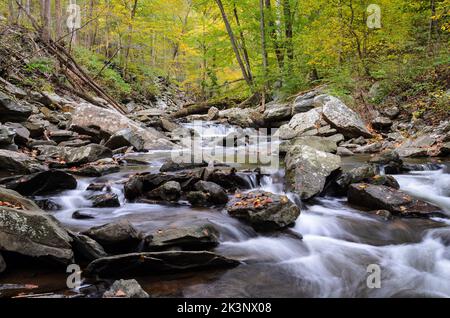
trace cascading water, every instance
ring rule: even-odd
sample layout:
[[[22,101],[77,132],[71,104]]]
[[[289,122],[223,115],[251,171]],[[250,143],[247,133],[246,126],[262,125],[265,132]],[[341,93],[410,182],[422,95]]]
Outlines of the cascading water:
[[[127,203],[123,197],[121,180],[131,173],[126,171],[100,179],[108,181],[113,191],[119,195],[122,206],[116,209],[92,209],[87,197],[92,193],[85,191],[88,184],[99,179],[80,179],[77,189],[51,198],[63,208],[54,215],[63,223],[75,229],[82,230],[123,218],[130,220],[139,230],[148,233],[164,227],[189,225],[208,222],[215,224],[221,233],[221,244],[216,249],[218,253],[243,260],[244,264],[234,269],[214,274],[198,273],[196,279],[181,282],[177,286],[177,294],[189,297],[395,297],[421,296],[450,297],[450,224],[447,220],[399,219],[388,221],[368,215],[348,205],[345,199],[335,198],[319,198],[302,206],[302,214],[294,227],[288,231],[275,234],[258,234],[247,225],[229,216],[221,209],[193,209],[188,204],[174,205]],[[438,171],[425,171],[396,176],[403,190],[415,197],[426,200],[439,206],[450,214],[450,175],[443,169]],[[293,201],[296,197],[284,191],[284,171],[280,169],[262,177],[259,187],[263,190],[279,194],[287,194]],[[381,288],[370,289],[367,284],[368,268],[373,263],[381,268]],[[208,124],[212,130],[204,134],[216,137],[224,137],[237,130],[233,127]],[[91,220],[75,220],[71,218],[73,211],[87,209],[96,218]],[[167,296],[163,289],[159,290],[153,282],[145,285],[145,279],[142,283],[155,295]],[[344,167],[351,167],[359,164],[347,158]],[[298,234],[303,235],[303,240],[299,239]]]

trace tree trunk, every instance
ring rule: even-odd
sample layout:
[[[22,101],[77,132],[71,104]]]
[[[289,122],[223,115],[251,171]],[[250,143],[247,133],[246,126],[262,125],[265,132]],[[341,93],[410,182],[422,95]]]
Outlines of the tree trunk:
[[[9,16],[8,17],[9,24],[15,24],[15,10],[13,0],[9,0],[8,3]]]
[[[138,4],[138,0],[134,0],[134,2],[130,15],[130,23],[128,27],[128,36],[126,48],[125,53],[125,61],[124,72],[124,76],[125,80],[127,78],[128,66],[129,61],[130,49],[132,42],[133,25],[133,21],[135,17]]]
[[[283,5],[284,18],[285,26],[286,48],[286,53],[288,60],[289,68],[293,67],[292,66],[292,62],[294,57],[293,42],[292,43],[293,37],[293,25],[292,12],[290,2],[290,0],[284,0]]]
[[[230,24],[221,0],[215,0],[221,12],[222,17],[228,33],[232,47],[239,65],[241,69],[243,76],[248,85],[251,87],[253,86],[253,82],[246,70],[245,66],[240,55],[240,54],[233,31]]]
[[[56,40],[59,40],[62,36],[62,13],[61,0],[55,0],[55,24]]]
[[[274,19],[272,9],[271,0],[265,0],[265,6],[267,10],[268,14],[269,35],[272,41],[279,68],[282,72],[284,66],[283,62],[284,58],[283,50],[280,46],[278,37],[276,29],[276,25]]]
[[[242,52],[242,54],[246,67],[247,73],[250,79],[253,81],[253,76],[252,74],[250,61],[249,57],[246,43],[244,35],[242,29],[237,9],[235,2],[233,4],[233,12],[235,19],[237,25],[239,29],[239,33],[241,41],[241,45],[240,48]]]
[[[264,75],[267,76],[268,74],[268,56],[266,44],[266,31],[265,14],[264,10],[265,10],[264,0],[260,0],[260,22],[261,42],[261,49],[263,64]]]
[[[43,22],[42,25],[42,38],[44,42],[49,42],[51,37],[50,34],[51,14],[51,5],[50,0],[42,0],[42,9],[41,7],[42,13]]]

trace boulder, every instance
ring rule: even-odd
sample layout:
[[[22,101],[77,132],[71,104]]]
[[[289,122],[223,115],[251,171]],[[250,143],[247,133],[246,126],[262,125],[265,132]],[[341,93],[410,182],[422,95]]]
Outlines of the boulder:
[[[149,236],[145,240],[145,247],[150,251],[158,251],[171,249],[194,250],[203,250],[213,248],[219,244],[219,234],[216,228],[210,224],[203,225],[179,228],[181,227],[175,227],[159,230]]]
[[[164,252],[157,252],[137,253],[127,254],[101,258],[90,263],[86,270],[86,274],[92,276],[96,275],[100,277],[135,276],[154,276],[166,273],[173,273],[191,271],[203,269],[228,268],[239,266],[240,262],[211,252],[203,251],[168,251]]]
[[[244,128],[253,127],[257,126],[255,122],[256,117],[255,112],[258,112],[253,109],[249,108],[240,108],[237,107],[228,109],[219,112],[219,118],[223,118],[227,120],[229,124],[239,126]]]
[[[13,151],[5,150],[0,149],[0,166],[4,172],[6,171],[12,174],[26,174],[44,170],[44,168],[35,160],[27,155],[23,153]]]
[[[227,210],[230,216],[244,220],[257,230],[276,230],[285,228],[295,223],[295,222],[300,215],[300,209],[285,196],[272,194],[272,193],[261,191],[253,191],[249,193],[237,193],[234,197],[227,205]]]
[[[280,150],[283,153],[287,153],[289,149],[298,146],[308,146],[315,149],[323,152],[332,153],[337,153],[337,146],[336,142],[325,137],[309,136],[307,137],[298,137],[291,140],[285,142],[281,145]]]
[[[348,203],[373,210],[386,210],[397,216],[406,217],[416,217],[420,218],[439,217],[446,217],[441,209],[428,203],[414,198],[403,192],[387,186],[372,185],[363,183],[358,183],[350,186],[348,193]]]
[[[93,125],[98,127],[102,130],[112,135],[121,130],[126,129],[132,130],[136,135],[141,137],[144,141],[144,149],[148,150],[161,149],[172,149],[174,145],[165,135],[150,127],[144,128],[135,122],[123,115],[113,110],[101,108],[90,104],[81,104],[76,108],[72,114],[71,128],[73,126],[88,127]]]
[[[160,169],[160,172],[172,172],[186,170],[207,167],[208,163],[204,161],[200,163],[177,163],[171,160],[165,162]]]
[[[6,146],[9,146],[14,144],[14,140],[16,135],[16,132],[12,129],[11,128],[4,125],[0,125],[0,148],[2,148]]]
[[[47,130],[46,134],[49,138],[57,143],[68,142],[66,141],[72,140],[78,137],[78,133],[72,131],[64,130]]]
[[[449,156],[450,154],[450,142],[447,142],[443,144],[440,149],[440,154],[438,155],[445,157],[445,156]]]
[[[72,124],[69,129],[81,135],[85,136],[89,136],[92,142],[95,143],[100,143],[103,141],[108,141],[111,136],[111,134],[103,130],[99,127],[97,125],[81,126],[74,125]]]
[[[208,121],[212,121],[218,119],[219,117],[220,110],[219,109],[215,107],[211,107],[208,111]]]
[[[316,108],[307,112],[294,115],[288,124],[284,125],[280,127],[277,133],[280,139],[285,140],[293,139],[293,138],[301,136],[304,133],[310,130],[316,129],[321,126],[322,112],[322,108]]]
[[[6,263],[3,258],[1,254],[0,255],[0,274],[4,272],[5,271],[7,266],[6,267]]]
[[[94,195],[88,198],[92,201],[92,206],[96,208],[107,208],[120,207],[120,202],[118,198],[118,195],[114,193],[104,193],[106,194],[102,194]]]
[[[70,172],[75,175],[79,176],[90,177],[100,177],[106,175],[112,174],[120,171],[120,167],[118,164],[114,163],[104,163],[106,164],[98,163],[94,162],[83,166],[77,169],[70,169]]]
[[[9,122],[4,124],[6,125],[4,126],[8,127],[15,132],[14,142],[19,145],[25,145],[29,142],[31,133],[30,132],[26,127],[19,123],[11,123]]]
[[[376,142],[374,143],[368,144],[364,146],[360,146],[355,149],[354,152],[357,153],[362,153],[371,154],[380,152],[383,148],[383,143],[381,142]]]
[[[78,210],[78,211],[73,212],[72,217],[73,219],[78,220],[87,220],[94,219],[95,217],[87,212],[81,211]]]
[[[323,109],[323,115],[325,119],[330,125],[336,129],[341,133],[348,138],[361,137],[359,136],[368,137],[372,137],[372,135],[367,128],[366,125],[362,119],[357,113],[346,106],[343,102],[336,98],[332,96],[327,96],[325,99]]]
[[[175,130],[180,128],[180,125],[172,121],[166,117],[162,117],[161,120],[161,126],[164,131],[170,132],[175,131]]]
[[[39,206],[33,201],[20,195],[18,192],[1,187],[0,188],[0,200],[2,203],[2,205],[6,205],[10,204],[9,208],[10,207],[17,209],[24,210],[35,211],[39,210]]]
[[[378,131],[387,131],[391,128],[393,124],[392,120],[387,117],[382,116],[378,116],[371,122],[372,128],[373,128]]]
[[[290,104],[289,104],[268,103],[267,105],[266,103],[266,109],[263,115],[265,123],[267,124],[284,121],[289,120],[292,116],[292,108]]]
[[[149,294],[143,290],[139,283],[134,279],[129,280],[119,280],[115,281],[108,291],[103,294],[103,298],[136,298],[141,299],[150,298]]]
[[[68,147],[50,146],[42,146],[38,148],[40,152],[40,157],[45,160],[49,159],[53,159],[63,163],[69,166],[77,166],[97,161],[98,160],[112,157],[112,152],[110,149],[103,146],[94,144],[89,145],[77,148]]]
[[[161,199],[168,202],[176,202],[180,199],[181,195],[181,186],[179,182],[174,181],[170,181],[165,183],[161,186],[149,192],[148,192],[146,196],[151,199]]]
[[[39,208],[45,211],[57,211],[62,209],[62,207],[56,203],[51,199],[42,199],[36,200],[35,198],[35,202],[39,207]]]
[[[321,193],[324,189],[329,177],[340,170],[341,164],[341,158],[338,156],[317,150],[311,147],[302,145],[291,148],[288,152],[285,159],[286,169],[286,185],[288,190],[299,194],[302,199],[307,200]]]
[[[78,260],[78,257],[88,261],[93,261],[100,258],[109,256],[105,251],[101,245],[94,240],[87,236],[73,232],[69,232],[72,239],[72,246],[75,253],[75,256]]]
[[[144,151],[145,142],[143,138],[139,135],[135,133],[130,129],[124,129],[117,132],[111,136],[109,140],[105,144],[105,146],[113,150],[115,150],[124,147],[133,147],[135,151]]]
[[[21,105],[17,103],[11,99],[6,95],[0,91],[0,118],[1,122],[24,122],[32,115],[32,111],[31,107],[25,105]]]
[[[366,180],[376,176],[378,171],[374,165],[365,164],[365,165],[360,166],[349,171],[343,173],[334,181],[338,189],[338,193],[343,195],[346,194],[350,185],[356,183],[360,183],[364,180]]]
[[[0,207],[0,251],[14,252],[25,256],[34,257],[64,264],[71,264],[73,257],[73,253],[71,247],[71,239],[67,232],[51,217],[40,210],[32,211],[27,211],[3,207]]]
[[[139,232],[132,226],[132,224],[125,220],[122,220],[117,222],[106,224],[98,227],[94,227],[82,233],[82,234],[87,236],[97,241],[100,245],[104,247],[106,251],[110,253],[121,252],[129,252],[135,250],[141,241],[141,237]]]
[[[339,156],[344,157],[348,157],[356,155],[350,150],[344,147],[338,147],[336,153]]]
[[[293,104],[292,111],[293,114],[304,113],[309,111],[314,108],[315,108],[314,98],[308,98],[304,96],[300,96],[295,99]]]
[[[7,179],[7,182],[2,182],[6,188],[14,190],[23,195],[29,196],[49,194],[56,191],[77,189],[77,180],[71,175],[62,171],[54,170],[45,171],[36,173]]]
[[[204,181],[200,181],[195,184],[195,188],[196,190],[207,194],[208,198],[208,201],[214,204],[226,204],[228,201],[228,196],[224,189],[220,186],[215,183],[211,182]]]
[[[382,110],[382,114],[386,116],[390,119],[395,119],[400,113],[400,109],[396,106],[391,106],[393,107],[388,107]]]
[[[211,205],[208,194],[201,191],[192,191],[188,193],[187,192],[186,198],[190,204],[194,207],[206,207],[210,205]]]

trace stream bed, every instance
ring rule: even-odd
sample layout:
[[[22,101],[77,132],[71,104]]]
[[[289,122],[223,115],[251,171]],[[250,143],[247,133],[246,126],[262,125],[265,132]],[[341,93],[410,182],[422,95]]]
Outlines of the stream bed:
[[[154,297],[450,297],[450,223],[448,219],[396,219],[389,221],[367,214],[347,204],[347,198],[321,197],[307,203],[300,203],[302,213],[295,226],[287,231],[274,234],[258,234],[249,226],[229,216],[224,209],[193,208],[185,201],[176,205],[160,204],[128,203],[124,198],[122,181],[132,173],[148,171],[157,172],[169,155],[168,151],[145,154],[149,165],[128,167],[118,173],[98,178],[78,178],[78,188],[49,197],[62,208],[53,214],[63,225],[73,230],[81,231],[124,218],[130,221],[138,230],[147,233],[163,228],[209,223],[215,224],[220,233],[220,245],[215,249],[217,253],[244,261],[242,265],[230,270],[217,270],[138,278],[139,283]],[[450,163],[442,163],[442,170],[413,172],[408,174],[395,176],[404,191],[413,196],[437,205],[450,215]],[[66,275],[59,273],[22,270],[11,271],[0,279],[0,284],[37,284],[41,292],[65,292]],[[86,189],[91,182],[110,182],[113,191],[119,196],[121,208],[91,208]],[[278,194],[284,193],[284,169],[279,169],[262,179],[260,189]],[[370,289],[367,284],[368,268],[372,263],[381,267],[381,288]],[[343,159],[343,169],[350,169],[362,164],[367,158],[357,156]],[[88,220],[76,220],[72,218],[73,212],[86,210],[95,218]],[[216,135],[226,135],[230,131],[221,127]]]

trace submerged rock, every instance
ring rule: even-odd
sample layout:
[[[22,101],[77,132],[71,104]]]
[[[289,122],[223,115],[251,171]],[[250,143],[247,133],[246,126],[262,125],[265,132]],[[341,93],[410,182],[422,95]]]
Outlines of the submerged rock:
[[[165,252],[152,252],[127,254],[101,258],[90,263],[86,270],[87,275],[97,275],[100,277],[121,277],[159,275],[163,273],[174,273],[204,269],[217,268],[227,268],[239,266],[240,262],[211,252],[203,251],[169,251]]]
[[[134,278],[130,280],[119,280],[115,281],[108,291],[103,294],[103,298],[139,298],[143,299],[144,298],[150,298],[149,294],[145,292],[139,284]]]
[[[386,210],[397,216],[426,218],[433,217],[446,217],[440,208],[423,201],[415,199],[403,192],[387,186],[372,185],[363,183],[351,185],[348,192],[348,197],[349,203],[373,210]]]
[[[106,224],[98,227],[94,227],[83,233],[82,234],[87,236],[93,239],[99,243],[106,251],[111,253],[122,252],[127,252],[134,251],[138,245],[141,241],[141,237],[138,231],[133,227],[131,223],[125,220],[122,220],[117,222]]]
[[[77,189],[77,180],[71,175],[62,171],[54,170],[50,170],[48,171],[40,172],[33,174],[23,176],[15,177],[2,184],[7,187],[6,188],[14,190],[23,195],[30,196],[48,194],[57,191]]]
[[[94,195],[89,198],[92,202],[92,206],[96,208],[107,208],[120,207],[120,202],[117,194],[113,193],[104,193],[106,194],[102,194]]]
[[[260,191],[254,191],[249,193],[242,193],[236,194],[232,200],[227,205],[227,211],[232,216],[244,220],[258,230],[273,230],[285,228],[295,223],[295,222],[300,215],[300,209],[285,196],[276,195],[268,192]]]
[[[328,178],[333,174],[339,171],[341,166],[341,158],[338,156],[317,150],[308,146],[296,146],[289,150],[285,159],[286,167],[286,185],[288,190],[299,194],[302,199],[307,200],[321,193],[324,189]]]
[[[193,226],[185,228],[180,228],[178,227],[159,230],[154,233],[145,239],[146,241],[146,248],[151,251],[165,250],[170,249],[197,250],[205,250],[217,246],[219,242],[218,238],[219,234],[216,228],[211,223],[199,226]]]
[[[73,258],[73,253],[71,247],[71,239],[67,232],[51,217],[39,210],[33,211],[27,211],[3,207],[0,207],[0,251],[5,251],[12,252],[26,256],[52,261],[64,264],[69,264]]]

